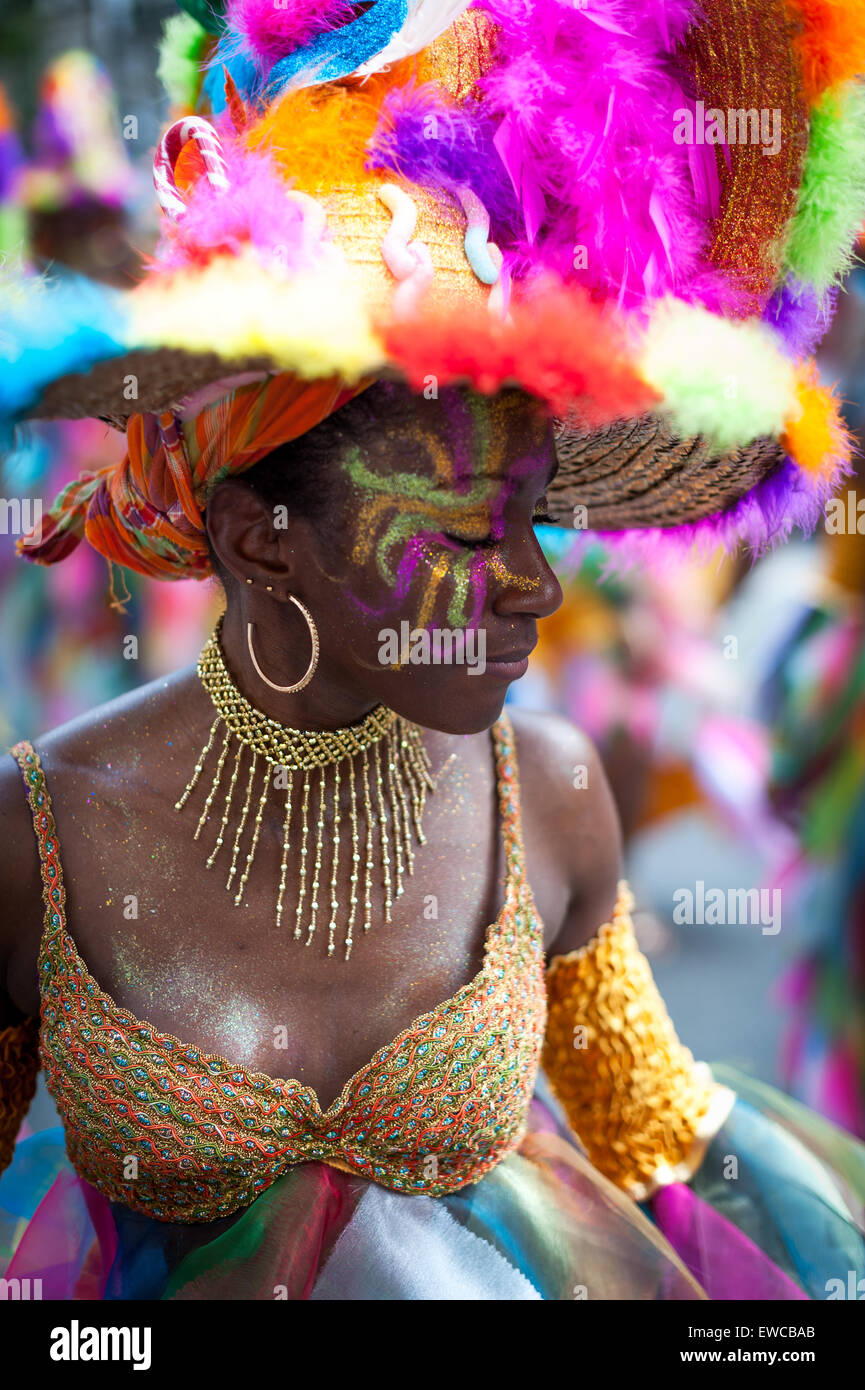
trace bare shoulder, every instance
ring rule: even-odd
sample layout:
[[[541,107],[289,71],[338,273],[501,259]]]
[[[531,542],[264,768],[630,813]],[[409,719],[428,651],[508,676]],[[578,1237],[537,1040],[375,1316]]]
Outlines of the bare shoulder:
[[[538,881],[552,873],[561,887],[558,895],[547,893],[553,904],[553,921],[547,908],[548,943],[566,951],[583,942],[610,916],[622,870],[622,841],[618,815],[600,755],[589,737],[563,715],[514,709],[509,711],[515,732],[520,775],[523,824],[530,878],[534,860]]]
[[[181,761],[188,765],[188,748],[194,747],[194,734],[184,735],[187,726],[185,693],[190,687],[190,672],[182,671],[166,679],[154,681],[31,740],[45,771],[50,795],[55,806],[92,793],[111,801],[113,789],[135,782],[146,796],[154,762],[146,754],[149,742],[165,745],[161,731],[170,724]],[[24,777],[14,757],[0,757],[0,1004],[0,1019],[18,1017],[13,998],[29,1011],[38,999],[36,968],[43,918],[42,883],[36,835]]]
[[[0,1027],[18,1021],[23,1014],[33,1012],[38,999],[36,966],[43,914],[41,877],[32,816],[28,804],[26,784],[17,762],[9,755],[0,760],[0,938]],[[13,979],[13,953],[28,962],[22,971],[30,979],[18,980],[21,971],[16,960]],[[23,1008],[12,1004],[13,997],[22,1001]]]
[[[152,741],[159,741],[169,724],[182,739],[187,728],[192,736],[193,720],[189,715],[189,698],[196,686],[193,668],[185,668],[166,677],[149,682],[62,725],[32,740],[47,773],[62,777],[73,771],[95,775],[110,774],[114,777],[127,766],[136,765],[144,775],[146,768],[141,765],[141,750]]]
[[[601,778],[603,773],[599,755],[591,739],[576,725],[564,716],[554,712],[531,710],[508,706],[507,711],[516,734],[518,748],[523,750],[521,758],[521,774],[524,780],[537,765],[542,768],[544,777],[550,779],[553,789],[572,788],[580,768],[589,773],[600,770]],[[584,789],[589,790],[594,779],[590,778]]]

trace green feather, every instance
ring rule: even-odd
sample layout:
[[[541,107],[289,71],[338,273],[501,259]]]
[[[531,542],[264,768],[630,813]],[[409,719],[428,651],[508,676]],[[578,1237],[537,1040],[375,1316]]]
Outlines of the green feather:
[[[788,229],[784,259],[787,271],[823,292],[842,280],[853,263],[852,247],[865,220],[865,89],[857,82],[827,91],[812,111],[806,159],[795,212]]]
[[[203,50],[210,37],[206,30],[190,14],[182,13],[171,17],[165,22],[159,50],[158,76],[172,104],[186,108],[194,108],[198,97],[200,81],[200,62]]]
[[[763,436],[777,437],[797,410],[794,367],[782,353],[770,330],[757,320],[731,321],[714,314],[701,306],[670,298],[655,302],[645,336],[640,367],[643,378],[664,398],[658,408],[670,414],[675,432],[681,439],[700,434],[722,451],[746,444]]]

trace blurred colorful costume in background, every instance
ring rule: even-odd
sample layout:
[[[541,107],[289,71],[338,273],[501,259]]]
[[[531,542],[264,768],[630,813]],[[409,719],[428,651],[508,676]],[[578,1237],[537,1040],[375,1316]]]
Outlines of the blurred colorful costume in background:
[[[40,85],[38,109],[32,132],[32,157],[20,170],[17,193],[28,214],[30,252],[35,261],[49,265],[56,262],[97,279],[119,285],[132,284],[140,272],[140,258],[130,243],[127,216],[136,191],[136,179],[122,135],[115,99],[108,75],[91,54],[76,50],[60,56],[46,69]]]
[[[70,484],[20,551],[43,565],[62,562],[86,540],[113,564],[167,579],[210,574],[203,519],[211,487],[309,429],[376,377],[525,389],[555,413],[560,470],[547,502],[550,522],[627,536],[647,554],[671,544],[763,544],[815,523],[850,462],[838,405],[811,363],[865,210],[865,19],[831,0],[597,4],[376,0],[367,6],[191,1],[171,25],[162,64],[182,113],[159,145],[154,174],[165,225],[150,274],[126,296],[79,283],[9,286],[0,410],[9,418],[97,414],[126,430],[126,458]],[[495,728],[507,894],[477,977],[375,1054],[323,1114],[311,1089],[204,1054],[121,1010],[90,975],[67,928],[59,853],[48,788],[31,745],[16,747],[40,845],[46,912],[41,960],[42,1018],[5,1031],[5,1212],[10,1277],[43,1277],[44,1296],[183,1298],[829,1298],[865,1273],[863,1147],[787,1098],[721,1067],[703,1068],[678,1041],[632,932],[628,887],[588,946],[544,965],[541,928],[524,874],[515,750],[505,721]],[[13,1142],[41,1059],[67,1131]]]
[[[618,569],[616,553],[596,542],[579,549],[563,545],[562,534],[542,526],[539,533],[564,589],[564,604],[541,628],[533,677],[513,686],[508,699],[519,706],[560,710],[589,735],[598,748],[618,807],[626,842],[641,829],[688,806],[712,806],[728,818],[730,801],[720,796],[715,781],[720,763],[731,758],[730,737],[750,741],[755,732],[752,722],[742,720],[737,730],[729,713],[737,689],[715,633],[718,613],[737,575],[733,561],[703,561],[682,551],[650,569]],[[738,807],[742,828],[755,829],[743,807]]]
[[[796,885],[807,948],[779,986],[779,999],[791,1013],[782,1062],[785,1083],[799,1097],[847,1129],[865,1138],[865,904],[863,878],[865,838],[865,527],[860,498],[861,471],[830,507],[820,541],[820,565],[811,593],[768,672],[762,703],[775,741],[770,793],[777,812],[795,827],[799,840],[797,860],[786,867],[789,880]],[[842,348],[849,364],[841,380],[848,423],[861,452],[865,439],[865,279],[858,267],[850,277],[844,310],[827,345],[830,368]]]
[[[16,126],[16,117],[4,87],[0,83],[0,253],[5,259],[24,243],[26,234],[24,214],[18,197],[18,183],[24,157]]]
[[[184,586],[184,602],[166,603],[163,590],[131,574],[123,587],[126,602],[112,609],[104,560],[84,547],[64,574],[38,568],[21,575],[11,539],[0,551],[0,726],[7,740],[29,729],[53,727],[196,654],[219,602],[193,585]],[[141,256],[133,247],[140,174],[130,163],[108,75],[90,54],[74,50],[53,61],[42,80],[29,157],[24,153],[10,104],[0,89],[0,252],[14,264],[43,268],[52,276],[62,276],[70,269],[115,286],[129,285],[141,274]],[[83,470],[114,466],[123,458],[123,440],[101,421],[82,419],[30,422],[0,466],[0,489],[4,497],[32,499],[55,495]],[[137,635],[134,649],[123,640],[131,631]]]

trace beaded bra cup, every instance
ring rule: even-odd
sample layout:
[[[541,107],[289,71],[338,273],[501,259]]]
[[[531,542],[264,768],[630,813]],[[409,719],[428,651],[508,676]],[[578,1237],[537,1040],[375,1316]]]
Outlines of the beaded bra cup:
[[[31,744],[24,742],[13,750],[25,780],[39,844],[46,917],[39,959],[41,1007],[40,1059],[65,1128],[69,1157],[77,1172],[110,1199],[163,1221],[207,1222],[230,1214],[249,1204],[297,1163],[320,1161],[373,1180],[396,1191],[444,1195],[478,1179],[520,1144],[545,1036],[546,998],[542,926],[525,878],[514,735],[505,716],[492,728],[506,866],[505,903],[487,930],[482,967],[454,996],[417,1018],[347,1081],[336,1101],[322,1113],[315,1090],[295,1080],[270,1077],[184,1043],[120,1008],[90,974],[65,925],[65,897],[56,831],[44,774]]]

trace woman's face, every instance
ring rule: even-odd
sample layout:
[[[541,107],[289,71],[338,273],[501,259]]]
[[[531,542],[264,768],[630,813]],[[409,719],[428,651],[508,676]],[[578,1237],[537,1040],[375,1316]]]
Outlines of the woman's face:
[[[523,674],[537,638],[536,621],[558,608],[562,592],[540,549],[532,525],[556,466],[551,422],[531,399],[517,390],[490,397],[453,387],[428,400],[395,383],[378,383],[364,403],[362,427],[351,409],[332,418],[336,442],[327,464],[332,473],[327,527],[288,529],[294,568],[292,590],[310,610],[320,633],[321,655],[309,696],[320,680],[383,704],[423,726],[464,734],[485,729],[499,716],[509,683]]]

